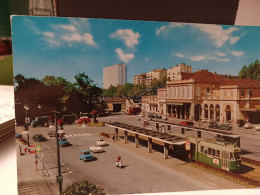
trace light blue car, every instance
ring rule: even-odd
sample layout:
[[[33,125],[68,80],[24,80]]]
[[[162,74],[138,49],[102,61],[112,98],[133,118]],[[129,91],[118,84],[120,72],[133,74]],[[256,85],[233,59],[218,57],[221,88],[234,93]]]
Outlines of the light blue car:
[[[85,161],[83,162],[87,161],[91,161],[95,159],[94,158],[92,154],[91,154],[89,150],[82,150],[79,155],[79,159]]]
[[[60,147],[71,146],[70,142],[66,140],[68,139],[65,138],[59,138],[59,139],[58,143]]]

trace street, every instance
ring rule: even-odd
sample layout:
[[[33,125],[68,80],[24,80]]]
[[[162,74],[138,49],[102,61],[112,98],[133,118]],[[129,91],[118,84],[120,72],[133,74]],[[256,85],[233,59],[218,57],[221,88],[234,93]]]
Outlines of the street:
[[[65,136],[72,145],[72,146],[61,148],[60,151],[63,180],[63,188],[71,184],[76,181],[80,181],[87,178],[98,186],[102,186],[107,194],[147,193],[162,192],[173,192],[184,191],[205,190],[228,189],[242,189],[247,187],[234,183],[224,178],[222,178],[192,167],[187,163],[175,158],[165,160],[162,153],[155,151],[148,153],[146,147],[141,146],[138,148],[131,142],[124,144],[122,140],[115,142],[110,138],[105,138],[99,135],[102,132],[112,135],[114,133],[114,129],[106,126],[102,127],[78,127],[74,125],[64,125]],[[31,169],[28,175],[38,172],[39,177],[55,182],[55,178],[58,172],[57,167],[56,142],[56,138],[49,138],[49,140],[44,142],[40,142],[42,147],[42,151],[39,155],[38,171],[35,171],[34,158],[31,157]],[[81,150],[85,149],[94,144],[98,138],[104,138],[109,145],[102,147],[106,152],[93,154],[98,160],[87,162],[80,161],[78,156]],[[115,121],[126,122],[129,124],[141,124],[142,120],[135,116],[110,116],[103,118],[99,118],[99,121]],[[35,134],[40,133],[46,136],[51,129],[42,127],[30,128],[30,137]],[[24,165],[22,163],[24,159],[33,154],[18,157],[18,182],[25,176],[19,173]],[[116,156],[121,155],[123,164],[126,167],[122,169],[115,167]],[[42,170],[42,154],[44,158],[45,171]],[[17,132],[21,131],[22,127],[17,127]],[[49,188],[50,192],[55,192],[55,189]],[[58,188],[57,183],[54,188]],[[48,173],[51,176],[47,178]],[[30,167],[27,164],[27,169]]]

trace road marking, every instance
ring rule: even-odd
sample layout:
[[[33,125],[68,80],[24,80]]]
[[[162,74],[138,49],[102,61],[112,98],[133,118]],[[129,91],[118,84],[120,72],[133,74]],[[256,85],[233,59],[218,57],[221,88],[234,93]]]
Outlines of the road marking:
[[[27,194],[34,195],[38,195],[36,189],[35,190],[35,185],[33,181],[22,181],[18,182],[18,194],[21,195],[29,195]]]
[[[68,135],[71,137],[73,137],[73,135]]]
[[[77,134],[79,136],[83,136],[81,134]]]
[[[70,137],[68,135],[64,135],[66,137]]]
[[[78,136],[75,134],[73,134],[73,136]]]

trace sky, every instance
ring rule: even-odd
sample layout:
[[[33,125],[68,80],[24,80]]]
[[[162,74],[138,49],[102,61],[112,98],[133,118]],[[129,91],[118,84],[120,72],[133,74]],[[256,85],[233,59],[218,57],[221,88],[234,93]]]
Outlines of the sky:
[[[14,75],[21,74],[27,77],[34,77],[40,79],[47,75],[52,76],[61,76],[71,82],[75,82],[74,76],[79,73],[85,72],[98,86],[102,86],[103,80],[103,68],[114,64],[123,63],[127,63],[127,81],[132,83],[132,77],[135,75],[148,72],[156,68],[164,68],[168,69],[181,63],[192,66],[194,72],[199,69],[207,69],[211,72],[215,72],[219,74],[226,74],[237,75],[243,65],[248,65],[256,60],[260,59],[260,27],[254,26],[235,26],[208,24],[196,24],[165,22],[137,21],[125,20],[74,18],[19,16],[12,16],[12,31]]]

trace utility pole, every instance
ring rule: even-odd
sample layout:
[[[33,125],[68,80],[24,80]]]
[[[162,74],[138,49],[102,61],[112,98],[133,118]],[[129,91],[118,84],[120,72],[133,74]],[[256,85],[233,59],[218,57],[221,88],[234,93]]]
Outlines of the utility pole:
[[[60,152],[59,143],[58,128],[57,117],[57,113],[61,114],[55,110],[54,112],[53,110],[55,119],[56,132],[56,136],[57,152],[57,156],[58,172],[57,181],[59,184],[59,195],[63,194],[62,193],[62,188],[63,176],[61,174],[60,158]]]

